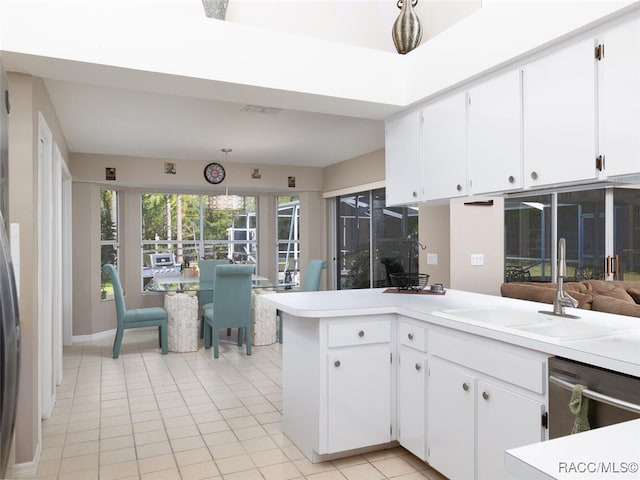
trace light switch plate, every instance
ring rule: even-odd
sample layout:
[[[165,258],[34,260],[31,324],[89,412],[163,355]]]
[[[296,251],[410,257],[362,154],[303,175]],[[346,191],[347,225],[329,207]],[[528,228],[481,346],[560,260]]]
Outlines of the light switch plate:
[[[476,254],[471,254],[471,265],[474,266],[479,266],[484,265],[484,256],[481,252]]]
[[[437,265],[438,263],[438,255],[435,253],[427,253],[427,264],[430,265]]]

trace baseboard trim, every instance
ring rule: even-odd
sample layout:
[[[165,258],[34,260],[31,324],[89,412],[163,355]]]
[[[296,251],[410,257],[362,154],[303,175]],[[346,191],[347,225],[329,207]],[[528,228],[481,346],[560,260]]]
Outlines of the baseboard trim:
[[[80,335],[72,337],[72,343],[80,343],[93,341],[108,337],[114,336],[117,329],[114,328],[109,330],[89,335]]]
[[[41,442],[38,442],[34,455],[34,457],[32,461],[16,464],[14,464],[13,469],[13,478],[33,478],[36,476],[41,455],[42,451],[41,446]]]

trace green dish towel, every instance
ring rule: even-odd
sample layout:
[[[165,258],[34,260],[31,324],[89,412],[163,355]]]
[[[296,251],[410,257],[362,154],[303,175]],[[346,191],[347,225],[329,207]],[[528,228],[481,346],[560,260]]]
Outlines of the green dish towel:
[[[575,421],[571,433],[573,434],[590,430],[590,426],[588,418],[588,409],[589,399],[583,396],[583,390],[586,388],[582,385],[578,384],[573,389],[569,405],[570,410],[575,416]]]

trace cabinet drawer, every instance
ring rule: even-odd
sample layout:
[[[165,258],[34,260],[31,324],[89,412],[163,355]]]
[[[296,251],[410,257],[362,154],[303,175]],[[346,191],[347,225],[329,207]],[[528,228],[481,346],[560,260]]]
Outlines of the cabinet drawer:
[[[423,352],[427,352],[427,338],[425,328],[423,327],[401,322],[399,325],[398,338],[401,344],[418,350]]]
[[[545,394],[546,378],[546,355],[492,340],[483,340],[479,337],[471,339],[467,337],[432,332],[429,337],[429,350],[431,354],[469,368],[478,371],[539,394]]]
[[[391,322],[388,320],[375,322],[362,322],[328,326],[328,348],[337,347],[369,344],[391,342]]]

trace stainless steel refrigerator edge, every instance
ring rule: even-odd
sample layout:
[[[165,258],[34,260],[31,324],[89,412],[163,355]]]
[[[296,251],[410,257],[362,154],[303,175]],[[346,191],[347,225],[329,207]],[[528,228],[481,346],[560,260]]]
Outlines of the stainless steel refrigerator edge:
[[[20,358],[20,346],[19,317],[14,275],[11,260],[8,241],[5,229],[4,220],[0,211],[0,478],[4,478],[9,460],[12,445],[17,404],[18,381]]]

